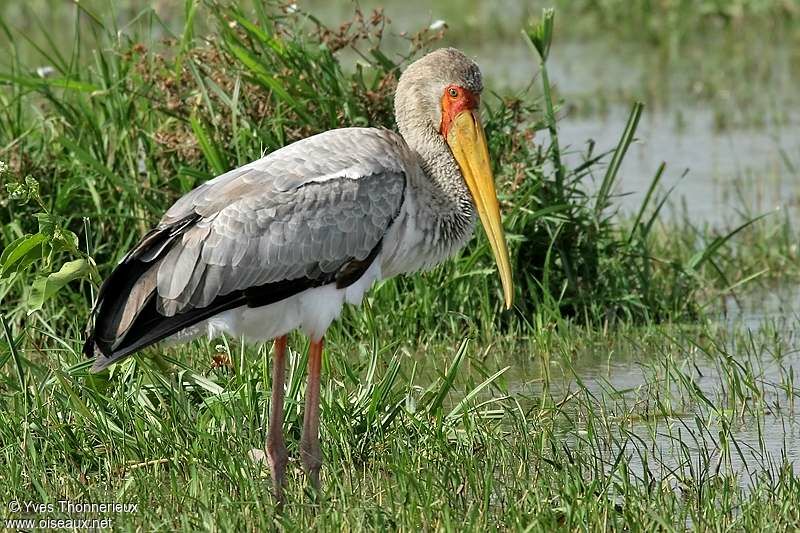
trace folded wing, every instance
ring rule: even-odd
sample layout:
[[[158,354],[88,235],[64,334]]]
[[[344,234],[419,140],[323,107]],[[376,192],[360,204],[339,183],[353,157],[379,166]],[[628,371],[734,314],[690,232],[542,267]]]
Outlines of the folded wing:
[[[388,130],[360,129],[333,130],[301,141],[250,164],[217,177],[179,199],[150,233],[125,257],[101,288],[85,348],[87,355],[99,354],[95,369],[102,368],[123,357],[223,311],[244,305],[254,307],[271,304],[312,287],[333,283],[344,287],[355,281],[377,255],[386,232],[400,210],[404,198],[407,168],[411,157],[402,140]]]

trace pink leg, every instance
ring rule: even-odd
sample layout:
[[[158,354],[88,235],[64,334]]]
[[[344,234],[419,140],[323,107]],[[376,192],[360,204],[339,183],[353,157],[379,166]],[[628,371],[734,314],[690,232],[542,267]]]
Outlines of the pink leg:
[[[320,407],[320,386],[323,339],[316,342],[312,341],[309,349],[308,370],[308,383],[305,396],[305,406],[303,430],[300,449],[300,458],[312,485],[315,489],[319,489],[319,474],[322,463],[322,453],[319,445]]]
[[[283,436],[282,429],[285,388],[285,374],[286,362],[285,358],[287,342],[286,335],[274,339],[274,353],[272,375],[272,385],[268,432],[266,446],[272,477],[274,491],[277,502],[282,504],[283,498],[283,489],[285,477],[285,471],[288,459],[288,455]]]

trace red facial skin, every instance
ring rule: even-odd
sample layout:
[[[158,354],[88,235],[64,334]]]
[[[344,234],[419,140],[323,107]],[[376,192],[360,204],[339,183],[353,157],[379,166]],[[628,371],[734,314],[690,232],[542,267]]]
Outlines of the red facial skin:
[[[440,127],[440,133],[445,137],[447,137],[452,122],[458,114],[464,111],[470,111],[478,109],[481,97],[458,85],[449,85],[445,89],[441,99],[442,116]]]

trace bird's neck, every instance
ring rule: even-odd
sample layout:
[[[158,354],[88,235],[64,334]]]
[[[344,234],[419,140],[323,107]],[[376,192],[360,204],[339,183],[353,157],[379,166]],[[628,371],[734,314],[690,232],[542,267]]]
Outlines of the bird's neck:
[[[427,182],[435,199],[440,202],[443,214],[455,213],[459,214],[472,215],[474,211],[474,206],[472,197],[463,178],[459,167],[449,148],[444,141],[440,138],[431,143],[427,143],[423,146],[414,148],[418,157]]]
[[[419,208],[419,217],[425,219],[422,224],[429,225],[435,240],[431,244],[448,256],[462,246],[471,237],[475,222],[475,209],[472,197],[462,176],[460,169],[451,152],[441,135],[434,133],[426,136],[413,136],[409,145],[417,154],[422,173],[413,185],[419,193],[416,198]]]

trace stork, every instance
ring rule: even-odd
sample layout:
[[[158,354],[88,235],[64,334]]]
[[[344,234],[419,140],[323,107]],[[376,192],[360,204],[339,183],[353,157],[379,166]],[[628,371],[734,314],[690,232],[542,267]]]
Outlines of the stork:
[[[158,341],[183,342],[202,335],[215,336],[223,334],[253,342],[274,339],[271,399],[266,445],[275,495],[281,501],[288,456],[282,432],[287,334],[299,328],[310,338],[307,384],[300,458],[312,486],[318,488],[322,456],[319,444],[320,375],[324,333],[346,303],[357,304],[376,280],[433,267],[453,254],[471,238],[477,214],[485,230],[498,267],[507,309],[512,303],[511,271],[484,131],[478,113],[483,80],[477,64],[455,48],[445,48],[430,53],[409,66],[400,77],[395,97],[395,115],[399,133],[379,128],[343,128],[324,132],[283,147],[260,159],[211,179],[177,200],[159,222],[123,259],[102,285],[90,321],[84,353],[96,359],[92,371],[99,371]]]

